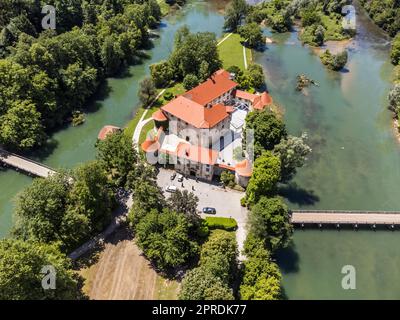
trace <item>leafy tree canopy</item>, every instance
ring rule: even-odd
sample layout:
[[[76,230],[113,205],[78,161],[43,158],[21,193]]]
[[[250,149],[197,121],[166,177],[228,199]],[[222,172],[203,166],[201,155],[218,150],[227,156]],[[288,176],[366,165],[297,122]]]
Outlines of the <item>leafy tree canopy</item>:
[[[24,300],[61,299],[78,299],[84,297],[80,290],[82,280],[71,270],[72,266],[69,260],[64,254],[60,253],[58,249],[55,245],[41,244],[33,242],[25,242],[20,240],[8,239],[0,240],[0,300]],[[56,290],[45,290],[42,286],[42,280],[44,275],[41,271],[43,267],[49,265],[54,266],[56,273]]]

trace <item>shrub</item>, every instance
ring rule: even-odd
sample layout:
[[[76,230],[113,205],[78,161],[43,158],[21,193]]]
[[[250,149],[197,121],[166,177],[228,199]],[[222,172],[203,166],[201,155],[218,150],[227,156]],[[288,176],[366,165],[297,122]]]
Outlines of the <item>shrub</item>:
[[[183,80],[183,85],[185,89],[189,90],[193,88],[199,84],[199,81],[196,75],[192,74],[187,74]]]
[[[392,43],[391,54],[391,60],[394,65],[396,65],[400,63],[400,32],[394,39]]]
[[[343,51],[337,54],[333,54],[328,50],[326,50],[320,57],[322,63],[332,70],[337,71],[341,70],[345,65],[347,63],[348,55],[346,50]]]
[[[236,220],[232,218],[216,217],[206,217],[205,221],[209,229],[222,229],[228,231],[233,231],[237,229],[237,224]]]
[[[174,96],[174,94],[172,92],[168,91],[164,93],[164,99],[168,101],[170,101]]]
[[[235,182],[235,175],[232,173],[228,171],[224,171],[221,173],[220,180],[224,185],[225,186],[229,186],[227,187],[233,188],[234,187],[236,183]]]

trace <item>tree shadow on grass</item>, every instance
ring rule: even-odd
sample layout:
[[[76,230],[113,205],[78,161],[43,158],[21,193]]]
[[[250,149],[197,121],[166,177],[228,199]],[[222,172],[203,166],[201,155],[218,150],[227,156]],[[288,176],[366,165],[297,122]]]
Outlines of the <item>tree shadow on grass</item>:
[[[300,205],[312,205],[319,201],[319,197],[315,194],[313,190],[309,190],[299,187],[296,183],[292,182],[288,184],[280,186],[278,189],[278,193],[285,198],[291,202]]]

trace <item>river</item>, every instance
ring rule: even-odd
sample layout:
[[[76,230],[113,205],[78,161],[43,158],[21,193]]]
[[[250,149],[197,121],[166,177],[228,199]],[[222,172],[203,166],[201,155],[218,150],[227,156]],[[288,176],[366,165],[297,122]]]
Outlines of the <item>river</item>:
[[[378,30],[362,14],[358,16],[359,34],[350,45],[348,71],[337,73],[326,70],[312,51],[298,42],[296,33],[272,34],[265,30],[277,43],[269,45],[266,51],[254,55],[256,61],[264,66],[269,90],[274,98],[285,110],[285,119],[290,133],[297,135],[304,131],[308,132],[313,151],[306,166],[299,171],[291,186],[285,192],[291,208],[383,210],[398,210],[400,199],[398,185],[400,178],[400,147],[395,140],[391,127],[391,114],[386,108],[386,95],[390,87],[390,73],[392,68],[389,62],[387,41],[383,40]],[[387,299],[400,298],[400,285],[396,280],[400,280],[400,252],[399,248],[400,232],[371,231],[295,230],[293,246],[279,253],[277,258],[282,271],[285,294],[289,299]],[[222,4],[194,1],[173,15],[165,18],[159,31],[160,37],[154,41],[154,48],[148,52],[152,56],[141,65],[131,66],[126,76],[107,80],[107,96],[96,101],[93,105],[98,110],[87,115],[87,122],[81,127],[64,129],[54,134],[55,148],[41,159],[52,167],[69,167],[94,158],[94,145],[99,129],[106,124],[122,126],[131,118],[138,103],[137,94],[138,83],[149,73],[148,65],[167,57],[171,50],[174,33],[180,26],[187,24],[192,31],[213,31],[220,37],[224,18],[219,13]],[[13,171],[7,170],[0,173],[0,235],[4,237],[11,226],[12,197],[30,183],[31,179]],[[341,286],[341,270],[344,265],[353,265],[356,269],[356,290],[343,290]],[[310,87],[306,96],[295,91],[296,75],[300,73],[305,73],[319,83],[320,87]]]

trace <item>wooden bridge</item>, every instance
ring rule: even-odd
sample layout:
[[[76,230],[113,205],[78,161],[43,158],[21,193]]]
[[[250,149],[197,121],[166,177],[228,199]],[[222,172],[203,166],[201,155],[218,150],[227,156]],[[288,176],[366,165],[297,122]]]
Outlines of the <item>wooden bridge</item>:
[[[360,225],[367,225],[371,226],[386,225],[392,228],[400,225],[400,211],[349,211],[327,210],[293,210],[291,213],[291,221],[294,225],[303,227],[305,226],[316,225],[320,227],[324,225],[336,225],[338,228],[341,225],[352,225],[357,228]]]
[[[30,175],[41,177],[45,178],[55,173],[53,169],[47,166],[30,159],[9,152],[2,149],[0,149],[0,161],[5,165],[16,169],[24,172]]]

